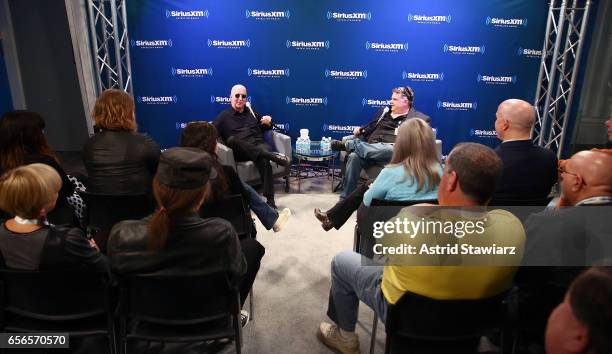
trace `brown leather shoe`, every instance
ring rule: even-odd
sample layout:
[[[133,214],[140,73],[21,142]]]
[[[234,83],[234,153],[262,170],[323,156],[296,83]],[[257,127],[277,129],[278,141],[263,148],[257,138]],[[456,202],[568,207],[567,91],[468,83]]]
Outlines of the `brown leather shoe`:
[[[326,213],[322,212],[319,208],[315,208],[314,211],[315,216],[321,223],[322,228],[326,231],[328,231],[333,228],[333,224],[332,223],[329,219]]]

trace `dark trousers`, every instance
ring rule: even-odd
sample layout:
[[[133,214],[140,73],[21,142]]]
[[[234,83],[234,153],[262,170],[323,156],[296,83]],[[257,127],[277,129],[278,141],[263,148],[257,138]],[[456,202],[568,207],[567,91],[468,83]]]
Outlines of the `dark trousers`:
[[[357,210],[362,202],[366,191],[369,189],[368,185],[370,181],[365,180],[360,182],[354,190],[346,198],[342,199],[326,212],[335,229],[340,229],[356,209]]]
[[[274,183],[272,169],[270,162],[270,157],[272,154],[270,153],[268,145],[262,142],[252,141],[241,139],[232,139],[230,138],[227,145],[233,150],[236,161],[253,161],[260,175],[263,186],[263,195],[268,198],[274,196]]]
[[[265,253],[265,248],[256,240],[248,237],[240,240],[241,247],[247,263],[247,270],[242,279],[240,285],[240,295],[241,305],[244,305],[246,299],[252,287],[259,269],[261,261]]]

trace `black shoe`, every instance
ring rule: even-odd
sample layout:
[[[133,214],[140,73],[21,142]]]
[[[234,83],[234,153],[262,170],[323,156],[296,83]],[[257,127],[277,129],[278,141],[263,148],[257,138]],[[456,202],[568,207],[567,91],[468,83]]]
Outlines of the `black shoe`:
[[[285,167],[290,165],[290,162],[287,156],[284,155],[279,153],[271,153],[270,157],[270,161],[271,160],[281,166]]]
[[[321,223],[322,227],[325,231],[329,231],[333,226],[332,222],[329,219],[326,213],[322,212],[319,208],[315,208],[314,211],[315,216]]]
[[[266,202],[271,208],[276,209],[277,209],[277,207],[275,203],[275,201],[273,197],[268,197]]]
[[[337,140],[332,140],[331,143],[331,149],[334,151],[347,151],[344,142]]]

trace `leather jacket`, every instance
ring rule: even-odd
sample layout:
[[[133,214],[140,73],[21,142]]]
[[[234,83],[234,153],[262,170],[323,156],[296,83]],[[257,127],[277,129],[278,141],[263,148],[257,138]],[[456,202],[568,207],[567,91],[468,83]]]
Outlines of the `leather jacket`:
[[[95,194],[118,195],[135,195],[148,194],[151,189],[151,181],[157,169],[160,155],[160,149],[157,143],[147,135],[137,133],[129,131],[121,131],[103,130],[90,138],[85,145],[83,153],[83,161],[88,173],[87,183],[87,192]]]
[[[362,133],[360,138],[365,141],[369,141],[368,140],[377,127],[385,109],[381,108],[370,122],[361,128]],[[427,115],[422,112],[415,110],[412,106],[409,111],[403,116],[396,118],[398,126],[406,120],[412,118],[420,118],[424,120],[431,125],[431,118]],[[395,141],[395,134],[392,132],[388,133],[393,136],[392,140]],[[391,114],[388,111],[387,115]]]
[[[147,227],[151,216],[138,220],[129,220],[120,222],[113,227],[110,234],[107,250],[112,269],[119,274],[185,275],[201,275],[224,271],[229,272],[233,282],[237,282],[246,271],[247,265],[237,236],[231,224],[225,220],[218,218],[210,218],[202,219],[197,213],[193,212],[186,215],[178,216],[174,218],[165,247],[158,252],[150,251],[148,247]]]

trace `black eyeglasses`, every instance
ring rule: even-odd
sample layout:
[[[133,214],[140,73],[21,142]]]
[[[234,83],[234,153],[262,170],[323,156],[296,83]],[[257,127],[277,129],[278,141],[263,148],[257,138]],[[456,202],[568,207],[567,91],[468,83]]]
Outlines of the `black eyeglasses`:
[[[237,93],[233,96],[237,99],[241,98],[246,99],[247,96],[243,94],[242,94]]]
[[[413,100],[413,96],[414,96],[413,92],[411,88],[407,86],[403,87],[398,87],[393,90],[395,92],[400,93],[405,96],[408,100],[412,102]]]

